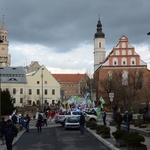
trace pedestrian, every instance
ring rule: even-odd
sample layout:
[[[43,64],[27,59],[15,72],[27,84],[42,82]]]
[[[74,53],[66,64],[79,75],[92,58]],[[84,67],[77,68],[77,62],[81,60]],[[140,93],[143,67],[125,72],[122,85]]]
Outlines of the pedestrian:
[[[4,145],[5,143],[5,128],[7,123],[6,122],[4,117],[1,118],[0,130],[1,128],[1,133],[0,137],[2,141],[2,144],[0,145]]]
[[[25,118],[24,119],[26,132],[29,132],[29,126],[30,118],[28,114],[27,114]]]
[[[102,114],[103,122],[103,123],[106,127],[106,114],[105,110]]]
[[[38,114],[37,125],[38,133],[42,131],[42,124],[43,118],[41,113]]]
[[[81,134],[85,134],[84,133],[85,119],[84,114],[82,111],[81,113],[79,121],[80,125],[80,130]]]
[[[116,126],[117,130],[121,130],[121,126],[123,118],[122,117],[121,113],[118,111],[117,110],[115,117]]]
[[[125,113],[123,117],[123,119],[125,123],[126,132],[129,132],[130,130],[130,123],[132,119],[132,116],[127,112],[129,111],[125,111]]]
[[[14,126],[16,125],[13,125],[12,121],[8,119],[7,122],[7,124],[5,128],[5,137],[7,150],[12,150],[12,145],[14,137],[16,137],[18,133],[18,131],[16,127]]]
[[[13,114],[12,119],[14,125],[18,124],[17,123],[17,118],[16,114]]]
[[[47,127],[47,118],[46,111],[43,115],[43,126],[46,125]]]

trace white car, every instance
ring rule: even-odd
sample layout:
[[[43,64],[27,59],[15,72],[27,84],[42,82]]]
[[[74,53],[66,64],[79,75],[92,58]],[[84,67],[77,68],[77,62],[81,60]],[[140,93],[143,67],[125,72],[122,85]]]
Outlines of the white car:
[[[80,128],[79,117],[80,116],[68,116],[65,121],[65,126],[64,124],[65,129],[79,129]]]

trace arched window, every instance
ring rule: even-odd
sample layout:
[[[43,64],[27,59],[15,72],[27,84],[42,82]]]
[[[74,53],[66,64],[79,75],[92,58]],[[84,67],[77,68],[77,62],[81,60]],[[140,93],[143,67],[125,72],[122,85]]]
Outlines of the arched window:
[[[113,77],[112,72],[113,71],[109,71],[108,74],[109,80],[112,80]]]
[[[116,55],[120,55],[120,51],[118,50],[116,50]]]
[[[132,55],[132,51],[130,50],[128,50],[128,55]]]
[[[124,50],[122,50],[122,55],[126,55],[126,51]]]
[[[113,64],[114,66],[118,65],[118,58],[113,58]]]
[[[131,58],[130,61],[130,65],[136,65],[136,59],[135,58]]]
[[[126,58],[122,58],[122,65],[127,65],[127,61]]]
[[[125,49],[126,45],[123,41],[122,46],[123,49],[124,47]]]
[[[124,70],[122,73],[122,85],[127,86],[128,84],[128,72]]]

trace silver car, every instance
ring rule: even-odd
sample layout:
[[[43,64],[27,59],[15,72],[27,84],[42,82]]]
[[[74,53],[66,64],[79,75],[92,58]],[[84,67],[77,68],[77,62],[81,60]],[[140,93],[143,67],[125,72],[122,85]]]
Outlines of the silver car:
[[[65,121],[65,127],[64,125],[65,129],[79,129],[80,128],[79,117],[80,116],[68,116]]]

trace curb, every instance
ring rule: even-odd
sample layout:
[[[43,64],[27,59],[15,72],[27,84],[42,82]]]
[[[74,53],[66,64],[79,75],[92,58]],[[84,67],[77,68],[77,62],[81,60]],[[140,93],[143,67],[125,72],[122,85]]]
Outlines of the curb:
[[[106,140],[105,139],[101,137],[97,134],[90,130],[91,129],[85,128],[98,139],[105,145],[112,150],[121,150],[119,149]]]

